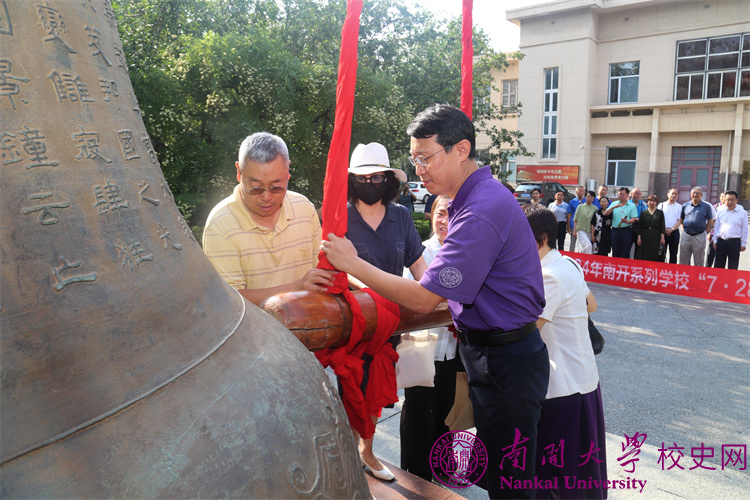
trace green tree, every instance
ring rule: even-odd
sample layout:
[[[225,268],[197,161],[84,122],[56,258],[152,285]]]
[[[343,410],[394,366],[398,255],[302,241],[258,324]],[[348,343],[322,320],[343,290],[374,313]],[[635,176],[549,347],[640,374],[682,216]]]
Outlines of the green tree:
[[[240,141],[251,132],[265,130],[282,136],[289,146],[292,160],[292,188],[320,203],[326,160],[333,129],[340,36],[347,4],[340,0],[114,0],[133,85],[164,173],[177,198],[185,200],[184,207],[202,204],[192,222],[200,224],[216,199],[201,201],[212,194],[212,186],[223,187],[222,197],[235,181],[234,165]],[[404,130],[416,113],[434,102],[460,104],[460,11],[450,22],[440,22],[427,12],[407,5],[403,0],[368,0],[364,5],[359,36],[357,85],[352,131],[352,144],[379,141],[387,147],[393,164],[402,166],[415,178],[407,159],[409,142]],[[506,66],[504,55],[492,51],[482,30],[475,30],[474,51],[479,56],[474,69],[474,95],[481,95],[494,84],[489,70]],[[480,131],[484,122],[503,114],[493,106],[475,105],[473,117]],[[498,128],[487,130],[503,142],[513,136]]]

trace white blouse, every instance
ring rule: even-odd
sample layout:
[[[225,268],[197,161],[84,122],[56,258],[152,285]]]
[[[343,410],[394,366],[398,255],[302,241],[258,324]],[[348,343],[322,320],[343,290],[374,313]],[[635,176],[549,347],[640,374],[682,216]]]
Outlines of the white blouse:
[[[456,351],[457,340],[453,333],[449,331],[447,327],[431,328],[427,331],[438,335],[438,339],[434,359],[436,361],[441,361],[454,359]],[[441,247],[437,235],[433,235],[431,238],[423,242],[425,249],[422,255],[425,261],[428,266],[434,259]],[[414,279],[412,274],[408,268],[404,268],[403,278]]]
[[[562,397],[577,393],[586,394],[595,390],[599,381],[596,363],[588,331],[588,318],[586,298],[589,292],[581,270],[556,250],[551,250],[541,261],[545,293],[546,305],[540,317],[548,321],[542,326],[540,333],[548,349],[550,364],[550,378],[547,399]]]

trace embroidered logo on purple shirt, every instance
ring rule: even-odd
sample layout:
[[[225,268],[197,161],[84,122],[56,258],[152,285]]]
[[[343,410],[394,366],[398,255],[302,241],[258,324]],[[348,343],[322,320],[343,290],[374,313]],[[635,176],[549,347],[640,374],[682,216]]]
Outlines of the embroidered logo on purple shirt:
[[[440,271],[439,276],[439,280],[442,286],[446,288],[453,288],[461,284],[462,280],[462,275],[459,270],[453,267],[446,267]]]

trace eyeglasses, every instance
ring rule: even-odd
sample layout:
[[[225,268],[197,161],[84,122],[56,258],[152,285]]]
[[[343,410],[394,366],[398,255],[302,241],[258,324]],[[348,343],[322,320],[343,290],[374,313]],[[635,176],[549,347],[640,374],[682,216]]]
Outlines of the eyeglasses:
[[[243,179],[242,184],[243,190],[248,194],[254,196],[259,196],[263,194],[267,191],[274,195],[282,194],[287,190],[287,186],[272,186],[268,188],[259,187],[255,187],[248,189],[245,184]]]
[[[369,178],[363,175],[355,175],[354,177],[355,181],[361,184],[365,184],[368,180],[372,184],[380,184],[385,181],[386,177],[384,174],[375,174],[369,177]]]
[[[417,166],[426,167],[428,166],[427,160],[433,156],[443,151],[446,151],[446,148],[442,148],[442,149],[428,156],[420,155],[414,158],[410,157],[408,159],[412,166],[417,167]]]

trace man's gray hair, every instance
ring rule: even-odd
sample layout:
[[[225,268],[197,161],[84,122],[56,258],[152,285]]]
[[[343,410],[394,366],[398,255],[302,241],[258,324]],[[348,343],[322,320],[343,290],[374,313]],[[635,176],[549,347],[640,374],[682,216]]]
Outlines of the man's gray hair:
[[[576,191],[579,188],[581,188],[585,190],[587,188],[584,185],[580,184],[576,186]]]
[[[262,164],[270,163],[280,155],[289,163],[289,156],[288,149],[284,141],[278,136],[265,132],[259,132],[251,135],[244,139],[240,147],[238,161],[241,167],[247,159]]]
[[[694,192],[700,192],[702,194],[703,192],[701,187],[697,186],[696,186],[691,189],[691,195]]]

